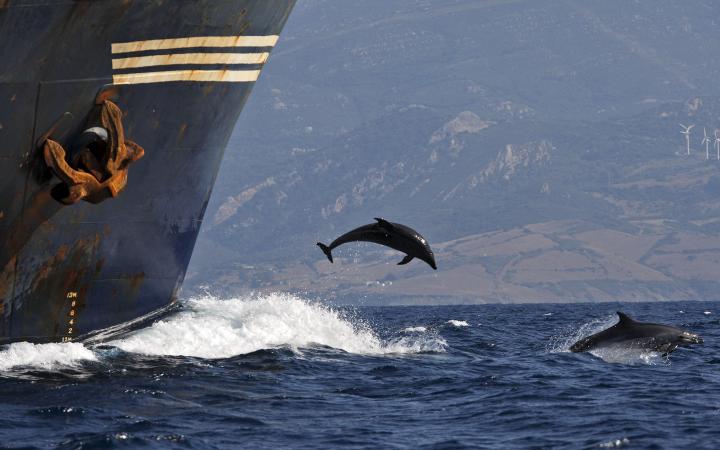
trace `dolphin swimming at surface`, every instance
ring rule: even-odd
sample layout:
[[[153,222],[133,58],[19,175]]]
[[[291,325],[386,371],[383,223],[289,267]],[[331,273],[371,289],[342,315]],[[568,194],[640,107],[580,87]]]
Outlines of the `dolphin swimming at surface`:
[[[673,351],[679,346],[688,346],[692,344],[703,344],[703,339],[697,335],[673,326],[635,321],[622,312],[617,312],[620,321],[611,327],[600,332],[579,340],[569,348],[571,352],[583,352],[601,348],[614,347],[633,348],[657,351],[665,355]]]
[[[433,269],[437,270],[433,252],[425,239],[416,231],[411,228],[401,224],[389,222],[381,218],[374,218],[377,222],[359,227],[344,234],[337,238],[328,246],[320,242],[317,243],[332,264],[333,260],[331,250],[347,242],[362,241],[371,242],[390,247],[405,253],[406,255],[397,265],[405,265],[415,257],[430,265]]]

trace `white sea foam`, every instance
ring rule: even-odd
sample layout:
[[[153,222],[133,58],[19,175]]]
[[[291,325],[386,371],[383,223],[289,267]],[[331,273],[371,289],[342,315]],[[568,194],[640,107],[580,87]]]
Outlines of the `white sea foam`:
[[[456,327],[468,327],[469,325],[467,321],[457,320],[448,320],[447,323]]]
[[[155,355],[178,355],[205,358],[224,358],[282,346],[295,349],[317,345],[327,346],[352,353],[376,355],[414,353],[432,351],[444,351],[446,343],[439,337],[412,336],[384,342],[365,324],[352,322],[333,308],[288,294],[269,294],[246,298],[222,299],[207,297],[189,300],[184,311],[125,337],[108,343],[128,352]]]
[[[60,343],[34,344],[27,342],[17,342],[10,345],[0,352],[0,371],[7,371],[17,367],[27,367],[42,370],[52,370],[75,367],[79,365],[84,361],[97,361],[97,357],[93,351],[78,343]]]
[[[620,439],[616,439],[605,442],[598,444],[598,447],[603,448],[617,448],[621,447],[630,443],[630,440],[624,437]]]
[[[590,351],[591,354],[609,363],[626,364],[630,365],[639,364],[653,365],[665,363],[667,360],[658,352],[643,349],[622,347],[606,347]]]
[[[423,326],[418,326],[414,327],[408,327],[402,330],[405,332],[412,333],[422,333],[427,331],[427,328]]]
[[[708,315],[712,314],[712,312],[710,311],[704,311],[703,314]]]
[[[608,328],[618,322],[617,315],[613,314],[599,319],[594,319],[589,322],[582,325],[579,328],[570,330],[561,334],[561,335],[552,337],[548,346],[548,350],[553,353],[569,352],[572,345],[579,340]]]

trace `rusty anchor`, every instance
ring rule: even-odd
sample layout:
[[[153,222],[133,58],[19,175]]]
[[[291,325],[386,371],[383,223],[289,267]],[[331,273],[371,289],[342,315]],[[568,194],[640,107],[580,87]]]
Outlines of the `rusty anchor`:
[[[144,149],[133,141],[125,139],[122,121],[122,112],[111,100],[103,100],[100,104],[100,125],[88,128],[80,136],[80,144],[68,159],[68,154],[61,144],[49,138],[45,139],[43,146],[43,156],[46,164],[64,184],[66,189],[55,198],[67,205],[75,204],[81,200],[96,204],[108,198],[114,198],[124,189],[127,183],[129,165],[144,156]]]

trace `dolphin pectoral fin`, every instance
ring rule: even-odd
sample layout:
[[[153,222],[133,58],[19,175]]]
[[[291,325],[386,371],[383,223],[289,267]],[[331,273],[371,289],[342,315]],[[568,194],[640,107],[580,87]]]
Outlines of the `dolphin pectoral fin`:
[[[404,265],[410,262],[414,257],[410,255],[406,255],[397,265]]]
[[[374,218],[378,223],[378,225],[385,229],[385,230],[390,231],[394,229],[395,228],[392,223],[389,222],[382,218],[376,218],[378,217]]]
[[[331,263],[333,263],[333,260],[330,248],[324,244],[320,242],[317,242],[316,246],[320,247],[323,252]]]

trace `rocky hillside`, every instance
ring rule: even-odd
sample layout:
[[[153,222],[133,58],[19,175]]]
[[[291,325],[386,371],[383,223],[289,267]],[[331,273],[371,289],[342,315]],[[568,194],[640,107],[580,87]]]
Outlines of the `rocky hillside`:
[[[720,285],[720,175],[713,132],[720,126],[719,85],[713,81],[720,70],[720,38],[703,30],[712,28],[713,1],[611,1],[579,6],[577,2],[536,1],[365,2],[356,4],[306,0],[299,3],[240,121],[221,172],[188,277],[188,290],[204,286],[225,290],[278,289],[316,293],[342,301],[385,294],[397,302],[484,302],[610,300],[714,299]],[[330,265],[315,245],[378,216],[409,224],[423,233],[433,244],[440,268],[435,273],[418,261],[398,268],[401,255],[373,245],[351,245],[338,249],[336,264]],[[693,124],[690,156],[678,123]],[[711,138],[708,161],[702,140],[703,127]]]

